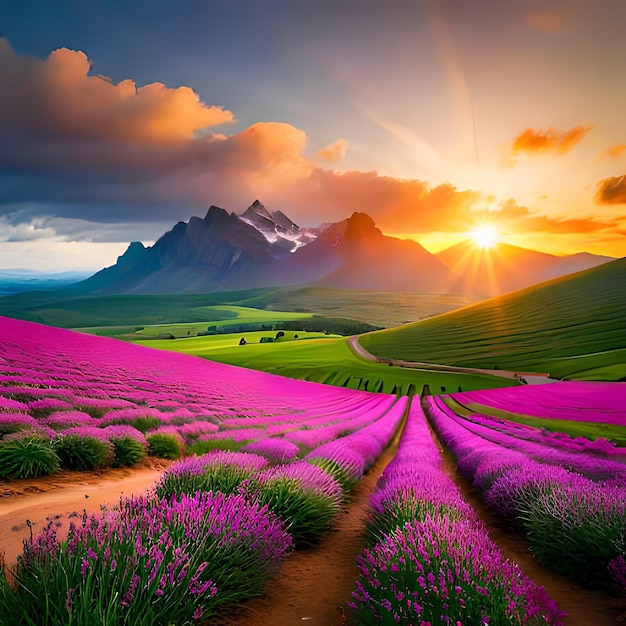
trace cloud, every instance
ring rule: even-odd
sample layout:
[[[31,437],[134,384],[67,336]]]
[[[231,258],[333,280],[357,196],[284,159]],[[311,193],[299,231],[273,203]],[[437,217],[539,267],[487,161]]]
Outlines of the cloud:
[[[535,232],[558,234],[595,233],[607,231],[614,232],[620,227],[622,220],[618,218],[616,219],[604,220],[593,217],[571,218],[558,218],[542,215],[526,207],[518,205],[513,199],[509,199],[500,205],[500,209],[490,212],[490,220],[501,226],[503,230],[528,233]]]
[[[564,19],[564,14],[556,10],[550,11],[542,11],[530,13],[525,16],[526,22],[532,27],[547,33],[556,33],[561,29]]]
[[[351,171],[339,172],[317,168],[307,177],[300,180],[290,189],[275,195],[275,201],[288,206],[298,203],[300,209],[312,215],[319,215],[331,220],[342,220],[356,210],[369,213],[381,229],[391,232],[404,232],[411,233],[428,232],[435,229],[454,233],[467,219],[471,203],[476,194],[466,191],[460,191],[448,183],[433,188],[425,181],[400,179],[381,175],[374,171],[368,172]]]
[[[610,147],[600,154],[600,158],[616,158],[621,156],[626,153],[626,144],[619,144]]]
[[[345,155],[347,145],[347,141],[343,139],[338,139],[338,140],[326,146],[317,152],[316,155],[320,160],[326,163],[334,163],[343,159]]]
[[[618,177],[610,177],[602,180],[598,183],[598,187],[595,198],[596,203],[601,204],[626,204],[626,174]]]
[[[37,220],[33,222],[22,222],[15,224],[11,224],[6,218],[0,217],[0,242],[33,241],[41,239],[48,239],[55,238],[57,233],[54,229],[43,225]]]
[[[563,154],[567,152],[580,142],[584,137],[593,127],[592,125],[584,126],[580,125],[564,131],[551,127],[545,130],[537,130],[529,128],[513,139],[510,150],[512,156],[516,156],[522,153],[532,153],[553,152]]]
[[[12,50],[6,39],[0,38],[0,134],[8,136],[71,140],[95,139],[125,142],[178,142],[192,138],[197,133],[207,128],[234,121],[233,113],[223,108],[204,104],[196,93],[188,87],[170,89],[159,83],[152,83],[138,88],[132,80],[124,80],[117,84],[102,76],[90,75],[91,63],[84,53],[63,48],[54,51],[43,61],[19,55]]]

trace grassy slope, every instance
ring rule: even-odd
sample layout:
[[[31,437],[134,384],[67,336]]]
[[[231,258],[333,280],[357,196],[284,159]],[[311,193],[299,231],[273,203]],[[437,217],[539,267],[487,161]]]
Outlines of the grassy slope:
[[[74,297],[58,292],[30,292],[0,299],[0,314],[21,319],[67,328],[123,325],[128,326],[173,323],[216,321],[235,317],[234,314],[223,311],[209,315],[206,308],[225,303],[224,294],[182,295],[101,295]],[[257,294],[259,290],[231,293],[231,299],[250,297]]]
[[[256,331],[224,334],[196,337],[182,337],[173,341],[169,339],[141,339],[137,336],[130,338],[131,342],[159,349],[202,356],[211,357],[212,351],[233,348],[239,348],[239,339],[244,338],[248,344],[260,344],[261,337],[275,337],[276,331]],[[326,335],[322,333],[308,333],[304,331],[284,331],[284,336],[275,341],[279,343],[308,339],[322,339],[337,338],[339,335]]]
[[[365,348],[377,356],[454,365],[551,373],[552,377],[581,379],[616,380],[626,376],[626,258],[596,268],[489,300],[426,320],[398,328],[383,330],[363,336],[360,341]]]
[[[344,290],[310,287],[300,287],[268,291],[240,302],[247,306],[273,310],[304,311],[326,316],[352,319],[384,327],[390,327],[433,316],[471,304],[479,299],[475,296],[455,294],[402,293]]]
[[[432,316],[470,304],[476,300],[468,296],[448,294],[387,293],[339,290],[304,287],[306,288],[264,288],[205,294],[133,295],[104,295],[74,296],[71,291],[31,292],[0,298],[0,315],[67,328],[107,326],[130,326],[211,321],[201,309],[206,306],[225,305],[248,307],[270,311],[301,312],[365,322],[373,325],[387,327]]]
[[[425,385],[429,385],[431,392],[436,394],[448,391],[479,389],[512,385],[511,380],[489,376],[464,374],[451,374],[433,371],[397,368],[369,362],[355,355],[349,347],[345,338],[329,338],[311,339],[264,344],[253,343],[243,346],[237,345],[242,333],[233,335],[234,339],[229,345],[217,347],[218,337],[207,337],[183,339],[172,341],[142,341],[142,344],[201,356],[217,361],[278,374],[289,377],[372,391],[391,393],[395,391],[407,392],[411,384],[419,393]]]

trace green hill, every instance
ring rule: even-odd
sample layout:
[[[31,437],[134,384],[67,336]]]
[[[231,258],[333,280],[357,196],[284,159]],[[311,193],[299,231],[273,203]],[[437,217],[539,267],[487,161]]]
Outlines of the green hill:
[[[548,373],[555,378],[618,380],[626,377],[626,257],[585,271],[491,299],[422,321],[364,335],[359,342],[370,352],[380,357],[484,368],[495,368],[519,371]]]

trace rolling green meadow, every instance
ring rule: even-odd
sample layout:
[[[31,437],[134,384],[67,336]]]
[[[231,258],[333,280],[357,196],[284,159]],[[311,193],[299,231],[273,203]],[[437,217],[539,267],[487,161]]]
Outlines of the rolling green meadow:
[[[369,361],[357,355],[349,346],[345,337],[328,336],[312,333],[298,333],[298,338],[293,340],[293,333],[286,333],[286,337],[274,343],[259,343],[261,336],[268,333],[258,332],[218,336],[171,340],[141,341],[142,345],[205,357],[211,360],[295,378],[351,388],[378,392],[406,394],[411,390],[419,392],[427,385],[432,393],[441,393],[462,390],[509,386],[515,383],[511,380],[491,375],[440,372],[436,370],[394,367]],[[238,341],[243,336],[248,344],[240,346]]]
[[[626,259],[620,259],[590,270],[494,298],[420,322],[368,334],[360,338],[361,345],[374,354],[383,357],[482,368],[495,368],[529,372],[549,373],[553,378],[569,378],[579,380],[618,380],[626,377],[626,292],[623,275],[626,270]]]

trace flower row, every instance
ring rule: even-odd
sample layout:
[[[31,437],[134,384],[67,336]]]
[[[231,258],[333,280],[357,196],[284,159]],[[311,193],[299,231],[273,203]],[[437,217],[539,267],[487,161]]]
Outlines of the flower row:
[[[455,484],[445,473],[439,452],[432,439],[419,404],[415,401],[411,408],[397,454],[383,473],[371,498],[370,546],[357,558],[360,575],[350,606],[355,610],[357,622],[363,624],[419,624],[423,626],[441,623],[461,625],[561,624],[563,615],[543,589],[525,576],[516,565],[504,559],[473,510],[465,501]]]
[[[626,570],[623,565],[626,554],[626,489],[623,475],[604,481],[593,480],[560,467],[538,462],[517,449],[510,449],[499,443],[476,433],[444,406],[429,397],[424,399],[425,410],[441,440],[457,459],[457,469],[479,489],[488,505],[500,515],[515,520],[527,533],[531,550],[539,561],[586,584],[608,587],[626,579]]]

